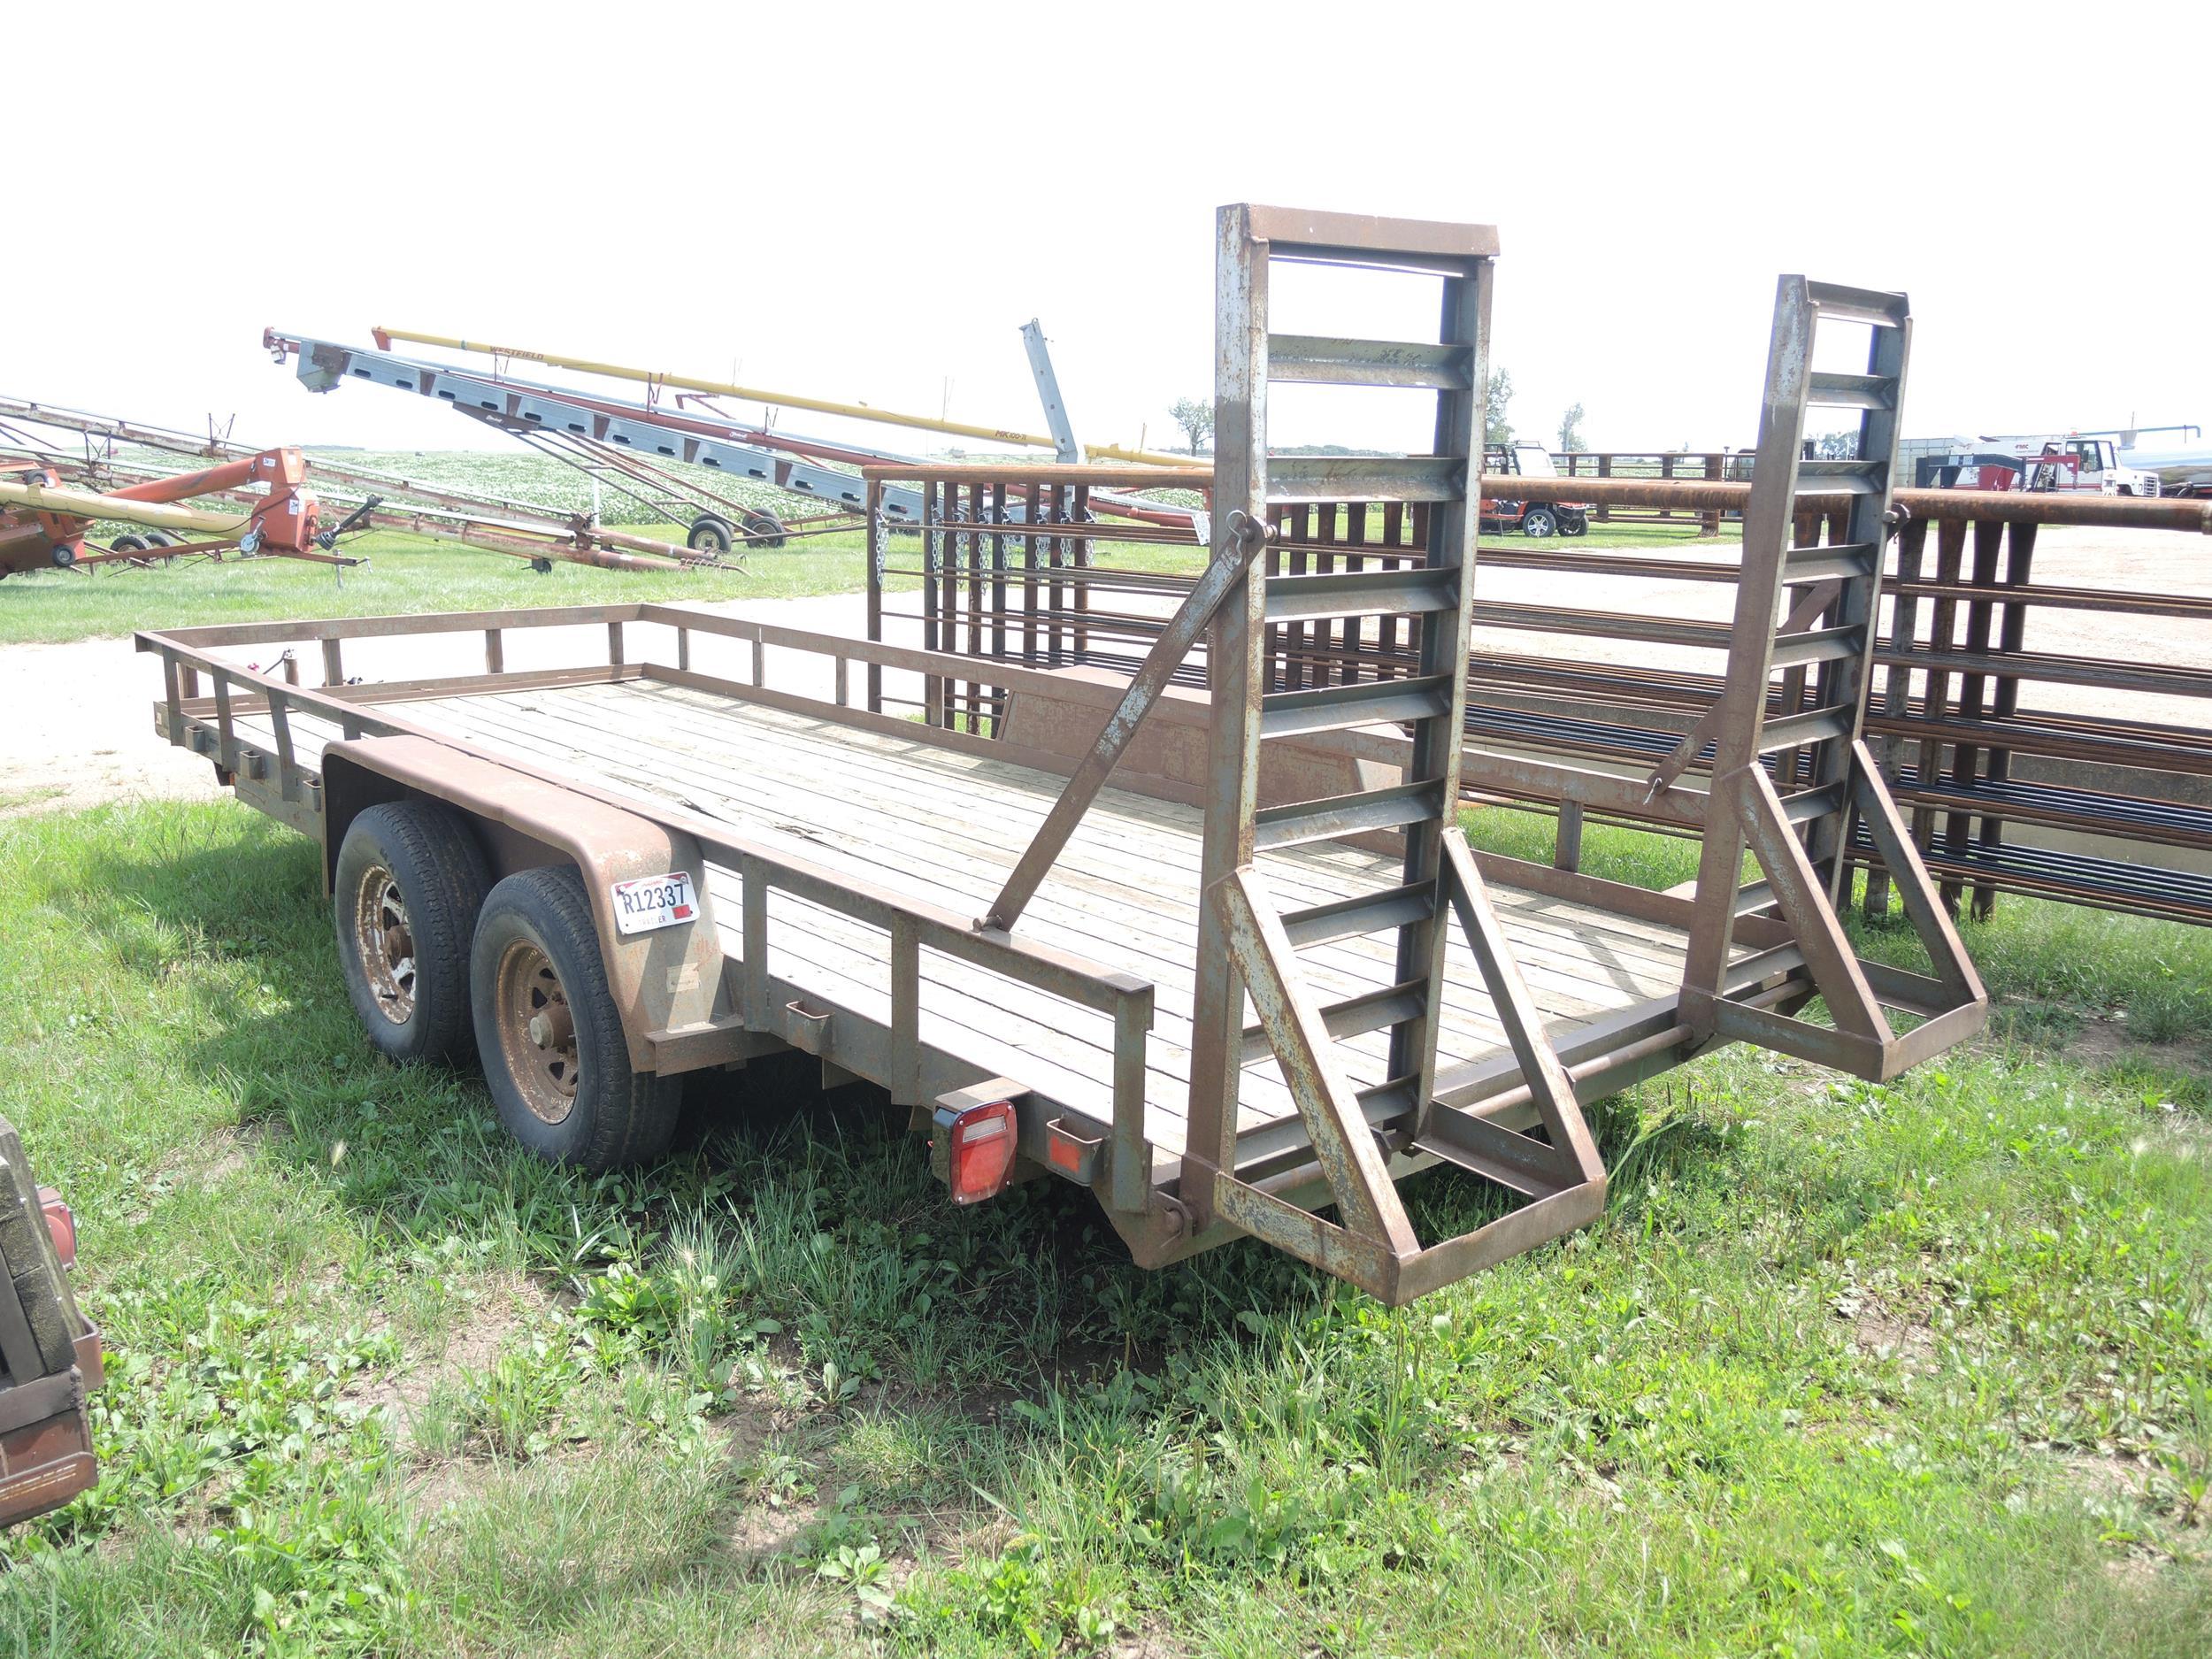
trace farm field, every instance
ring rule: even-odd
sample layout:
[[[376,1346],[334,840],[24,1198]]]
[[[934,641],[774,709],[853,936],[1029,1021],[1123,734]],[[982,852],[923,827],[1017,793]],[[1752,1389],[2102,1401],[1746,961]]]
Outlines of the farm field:
[[[310,846],[235,804],[157,803],[0,822],[0,1107],[80,1215],[80,1288],[112,1356],[96,1412],[104,1485],[4,1543],[0,1651],[37,1654],[1489,1654],[2197,1655],[2211,1617],[2212,934],[2008,900],[1969,940],[2001,1007],[1991,1035],[1882,1088],[1740,1049],[1707,1058],[1601,1110],[1614,1198],[1596,1228],[1394,1313],[1260,1248],[1232,1248],[1158,1274],[1130,1268],[1080,1194],[1042,1182],[966,1212],[944,1204],[914,1141],[865,1089],[820,1098],[795,1061],[694,1085],[687,1135],[660,1167],[591,1181],[534,1163],[503,1139],[476,1077],[382,1064],[351,1021]],[[1589,867],[1653,886],[1689,873],[1686,844],[1592,828]],[[1429,1176],[1408,1190],[1429,1225],[1469,1225],[1463,1189]],[[1540,851],[1542,824],[1485,812],[1470,827],[1488,846]]]

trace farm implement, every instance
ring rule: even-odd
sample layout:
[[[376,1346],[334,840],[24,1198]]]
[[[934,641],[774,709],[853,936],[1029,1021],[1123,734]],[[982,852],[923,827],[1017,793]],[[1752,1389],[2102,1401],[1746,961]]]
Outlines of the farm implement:
[[[672,571],[698,565],[742,570],[742,552],[722,557],[597,523],[591,514],[568,513],[508,497],[408,478],[318,455],[312,467],[323,496],[349,510],[353,527],[398,532],[506,554],[546,570],[557,560],[622,570]],[[0,396],[0,469],[19,463],[18,472],[44,468],[55,481],[78,482],[123,498],[163,475],[137,452],[150,449],[235,463],[263,453],[215,432],[194,434],[42,403]],[[178,550],[167,531],[129,535],[131,563],[173,557]],[[212,491],[251,503],[253,495],[227,488]],[[58,442],[54,434],[69,434],[77,442],[73,449]],[[73,563],[106,563],[98,553]]]
[[[1641,777],[1463,748],[1494,229],[1235,205],[1217,226],[1216,456],[1210,562],[1132,674],[1060,672],[647,603],[224,626],[138,634],[162,670],[156,730],[209,760],[236,795],[319,843],[344,985],[373,1044],[395,1060],[480,1060],[502,1123],[539,1154],[596,1170],[653,1160],[671,1143],[684,1076],[792,1049],[817,1059],[825,1081],[870,1080],[926,1134],[951,1202],[987,1202],[1015,1179],[1054,1177],[1088,1187],[1138,1262],[1154,1266],[1248,1235],[1400,1304],[1587,1225],[1604,1209],[1608,1177],[1583,1107],[1721,1045],[1740,1041],[1881,1080],[1978,1030],[1987,1001],[1862,738],[1909,322],[1904,296],[1781,280],[1723,696],[1698,729]],[[1695,891],[1660,893],[1472,849],[1458,819],[1463,777],[1488,790],[1540,777],[1547,789],[1595,812],[1633,799],[1705,842]],[[1394,388],[1434,400],[1432,454],[1268,453],[1270,388],[1284,380]],[[1433,283],[1437,334],[1417,342],[1287,335],[1270,324],[1270,288],[1286,265]],[[1318,571],[1277,555],[1282,511],[1348,502],[1421,514],[1422,538],[1386,565]],[[1855,833],[1878,846],[1929,961],[1924,973],[1860,960],[1839,919]],[[1329,626],[1404,654],[1404,672],[1379,680],[1283,684],[1263,642],[1277,626]],[[1397,1187],[1422,1171],[1449,1171],[1492,1195],[1491,1219],[1455,1237],[1422,1238]],[[1028,505],[1144,486],[1144,470],[1056,464],[1022,472]],[[867,490],[954,501],[988,468],[872,467]],[[302,366],[319,377],[390,374],[434,396],[446,374],[305,344]],[[1862,460],[1801,460],[1809,407],[1855,411]],[[1800,495],[1847,497],[1848,537],[1813,549],[1790,545]],[[1871,336],[1864,373],[1812,373],[1815,331],[1839,320]],[[321,651],[322,685],[296,685],[224,654],[280,644]],[[1023,535],[975,518],[925,524],[926,557]],[[970,718],[917,724],[878,706],[885,680],[933,709],[969,684]],[[1807,678],[1796,713],[1769,713],[1776,675]],[[404,639],[410,679],[365,679]],[[889,508],[869,518],[872,557],[903,517]]]
[[[806,437],[731,415],[717,400],[729,397],[1024,449],[1048,449],[1063,463],[1083,454],[1070,423],[1041,329],[1033,319],[1020,330],[1052,435],[979,426],[513,347],[380,327],[373,330],[373,349],[265,330],[263,343],[279,361],[295,361],[301,383],[320,393],[353,380],[433,399],[583,473],[594,485],[626,495],[670,522],[687,522],[691,549],[710,554],[748,546],[781,546],[793,535],[850,529],[868,511],[868,491],[859,467],[910,461],[912,457],[852,443]],[[1192,533],[1192,512],[1125,492],[1102,491],[1089,497],[1092,510],[1106,516]],[[713,475],[749,482],[820,503],[823,511],[803,518],[780,517],[749,507],[703,479]],[[646,386],[643,402],[518,377],[511,367],[518,360]],[[922,510],[919,492],[895,486],[879,492],[875,511],[895,526],[912,526]],[[394,353],[395,341],[488,356],[492,363],[483,369]],[[1018,482],[999,514],[1006,523],[1027,522],[1030,495]],[[1179,457],[1111,450],[1110,454],[1150,464],[1179,465]]]
[[[34,464],[0,479],[0,577],[12,572],[185,557],[220,557],[226,552],[315,560],[337,565],[355,562],[332,551],[340,535],[358,526],[363,511],[325,529],[317,497],[305,488],[306,466],[299,449],[278,448],[189,473],[153,478],[103,493],[67,487],[52,466]],[[86,551],[88,536],[97,521],[134,526],[104,549]],[[237,496],[244,511],[189,506],[190,499],[218,495]]]

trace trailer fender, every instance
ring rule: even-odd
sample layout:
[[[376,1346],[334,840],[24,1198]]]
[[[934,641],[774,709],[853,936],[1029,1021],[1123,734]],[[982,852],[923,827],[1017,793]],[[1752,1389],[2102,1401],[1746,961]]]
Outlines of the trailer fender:
[[[331,745],[323,755],[325,883],[329,886],[338,849],[354,817],[372,805],[404,799],[436,800],[464,812],[477,828],[495,876],[568,861],[579,870],[589,896],[604,966],[620,1012],[633,1071],[670,1072],[745,1058],[749,1049],[741,1025],[731,1019],[723,979],[724,956],[705,879],[705,864],[695,840],[634,814],[487,759],[423,738],[399,735],[352,740]],[[687,921],[626,935],[617,926],[612,886],[620,881],[672,875],[680,871],[690,877],[696,913]]]

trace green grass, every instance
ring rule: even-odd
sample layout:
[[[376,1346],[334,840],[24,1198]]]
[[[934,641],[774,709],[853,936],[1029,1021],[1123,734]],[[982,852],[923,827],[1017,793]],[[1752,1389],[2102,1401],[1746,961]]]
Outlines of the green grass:
[[[350,571],[278,558],[189,562],[143,571],[119,565],[19,574],[0,580],[0,645],[125,635],[134,630],[262,620],[657,600],[675,602],[793,597],[859,591],[865,584],[864,539],[857,528],[793,541],[782,549],[752,552],[744,575],[728,572],[629,572],[559,562],[543,574],[510,556],[403,534],[379,533],[348,538],[343,551],[370,562]],[[336,457],[425,481],[507,492],[567,511],[588,508],[588,491],[574,471],[534,456],[469,452],[348,452]],[[1640,525],[1595,527],[1580,541],[1486,538],[1500,547],[1663,547],[1686,542],[1686,528]],[[1125,569],[1194,573],[1203,561],[1195,549],[1099,543],[1094,562]],[[618,500],[607,500],[607,522],[680,542],[682,526],[627,522]],[[919,548],[912,537],[899,537],[891,547],[893,565],[917,564]],[[765,506],[789,512],[794,499],[749,488],[739,493]],[[894,591],[915,587],[913,578],[893,578]],[[1382,534],[1378,508],[1371,534]]]
[[[634,573],[560,562],[541,574],[521,558],[382,532],[348,541],[346,552],[370,558],[367,566],[348,570],[276,558],[187,563],[144,571],[110,565],[82,573],[50,572],[13,576],[0,583],[0,644],[117,636],[142,628],[167,628],[245,621],[657,600],[673,603],[803,595],[856,590],[864,584],[864,550],[857,532],[800,541],[749,556],[746,575],[721,570]]]
[[[593,1181],[538,1165],[505,1142],[475,1078],[381,1063],[351,1023],[309,845],[233,804],[155,804],[0,823],[0,1107],[81,1218],[80,1291],[112,1356],[95,1409],[102,1486],[4,1542],[0,1653],[893,1654],[2200,1654],[2212,1605],[2205,1532],[2212,1446],[2212,1066],[2204,1046],[2212,935],[2008,901],[1970,939],[2013,1018],[1994,1035],[1885,1087],[1738,1049],[1660,1079],[1601,1111],[1615,1195],[1598,1226],[1398,1313],[1245,1245],[1156,1274],[1129,1267],[1084,1195],[1045,1181],[964,1212],[941,1202],[919,1143],[864,1089],[822,1100],[795,1062],[694,1082],[688,1133],[658,1168]],[[1592,827],[1592,868],[1663,882],[1678,849]],[[1461,1185],[1425,1176],[1408,1190],[1426,1231],[1477,1218]],[[2124,1034],[2163,996],[2180,1042]],[[1517,851],[1529,826],[1483,813],[1477,833]]]

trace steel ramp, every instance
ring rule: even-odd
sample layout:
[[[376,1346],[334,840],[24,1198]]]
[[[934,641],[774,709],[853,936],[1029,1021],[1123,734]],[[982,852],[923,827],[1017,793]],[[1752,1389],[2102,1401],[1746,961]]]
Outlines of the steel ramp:
[[[1896,522],[1891,499],[1912,322],[1907,297],[1785,276],[1779,281],[1729,659],[1719,698],[1649,778],[1655,797],[1693,766],[1711,771],[1698,891],[1734,890],[1735,904],[1700,906],[1686,964],[1682,1015],[1702,1037],[1746,1041],[1882,1080],[1978,1029],[1986,1018],[1986,995],[1863,737],[1886,542]],[[1855,828],[1879,851],[1934,970],[1927,976],[1859,960],[1840,923]],[[1725,982],[1738,921],[1764,910],[1778,910],[1797,939],[1799,990],[1776,1008],[1751,1007]],[[1859,411],[1858,439],[1853,457],[1812,457],[1804,454],[1807,410],[1816,405]],[[1865,325],[1870,334],[1866,372],[1843,374],[1813,368],[1822,323]],[[1844,533],[1828,545],[1792,545],[1802,494],[1847,497]],[[1793,1017],[1816,993],[1825,1001],[1833,1028]],[[1749,849],[1764,879],[1740,887],[1741,856]],[[1900,1035],[1889,1012],[1909,1012],[1924,1023]]]
[[[1395,570],[1268,576],[1258,564],[1212,615],[1212,769],[1206,818],[1189,1139],[1180,1198],[1200,1226],[1218,1218],[1398,1304],[1587,1223],[1603,1209],[1606,1175],[1456,821],[1491,290],[1494,231],[1246,206],[1223,210],[1219,248],[1216,565],[1240,556],[1234,526],[1268,523],[1271,506],[1302,502],[1426,503],[1429,539],[1419,560]],[[1441,324],[1432,342],[1270,334],[1269,268],[1280,260],[1441,276]],[[1430,391],[1437,400],[1435,453],[1426,456],[1269,457],[1265,433],[1268,384],[1283,381]],[[1448,928],[1463,930],[1527,1086],[1541,1137],[1514,1132],[1433,1098]],[[1256,804],[1262,743],[1381,722],[1402,726],[1413,740],[1402,781],[1330,797]],[[1417,645],[1413,670],[1399,679],[1279,690],[1268,680],[1262,641],[1271,621],[1352,618],[1398,627]],[[1386,831],[1403,835],[1402,880],[1360,899],[1285,912],[1254,864],[1256,850]],[[1517,1196],[1519,1207],[1472,1233],[1424,1246],[1393,1184],[1390,1158],[1407,1152],[1449,1163]],[[1310,1161],[1258,1180],[1238,1178],[1234,1126],[1243,1068],[1271,1060],[1279,1069],[1309,1137]],[[1368,933],[1395,939],[1395,971],[1389,981],[1324,1002],[1301,964],[1302,948]],[[1340,1060],[1343,1041],[1387,1031],[1387,1080],[1356,1091]],[[1299,1200],[1325,1187],[1333,1221]],[[1409,1126],[1379,1133],[1370,1116],[1389,1116]],[[1258,1023],[1241,1023],[1248,995]]]

